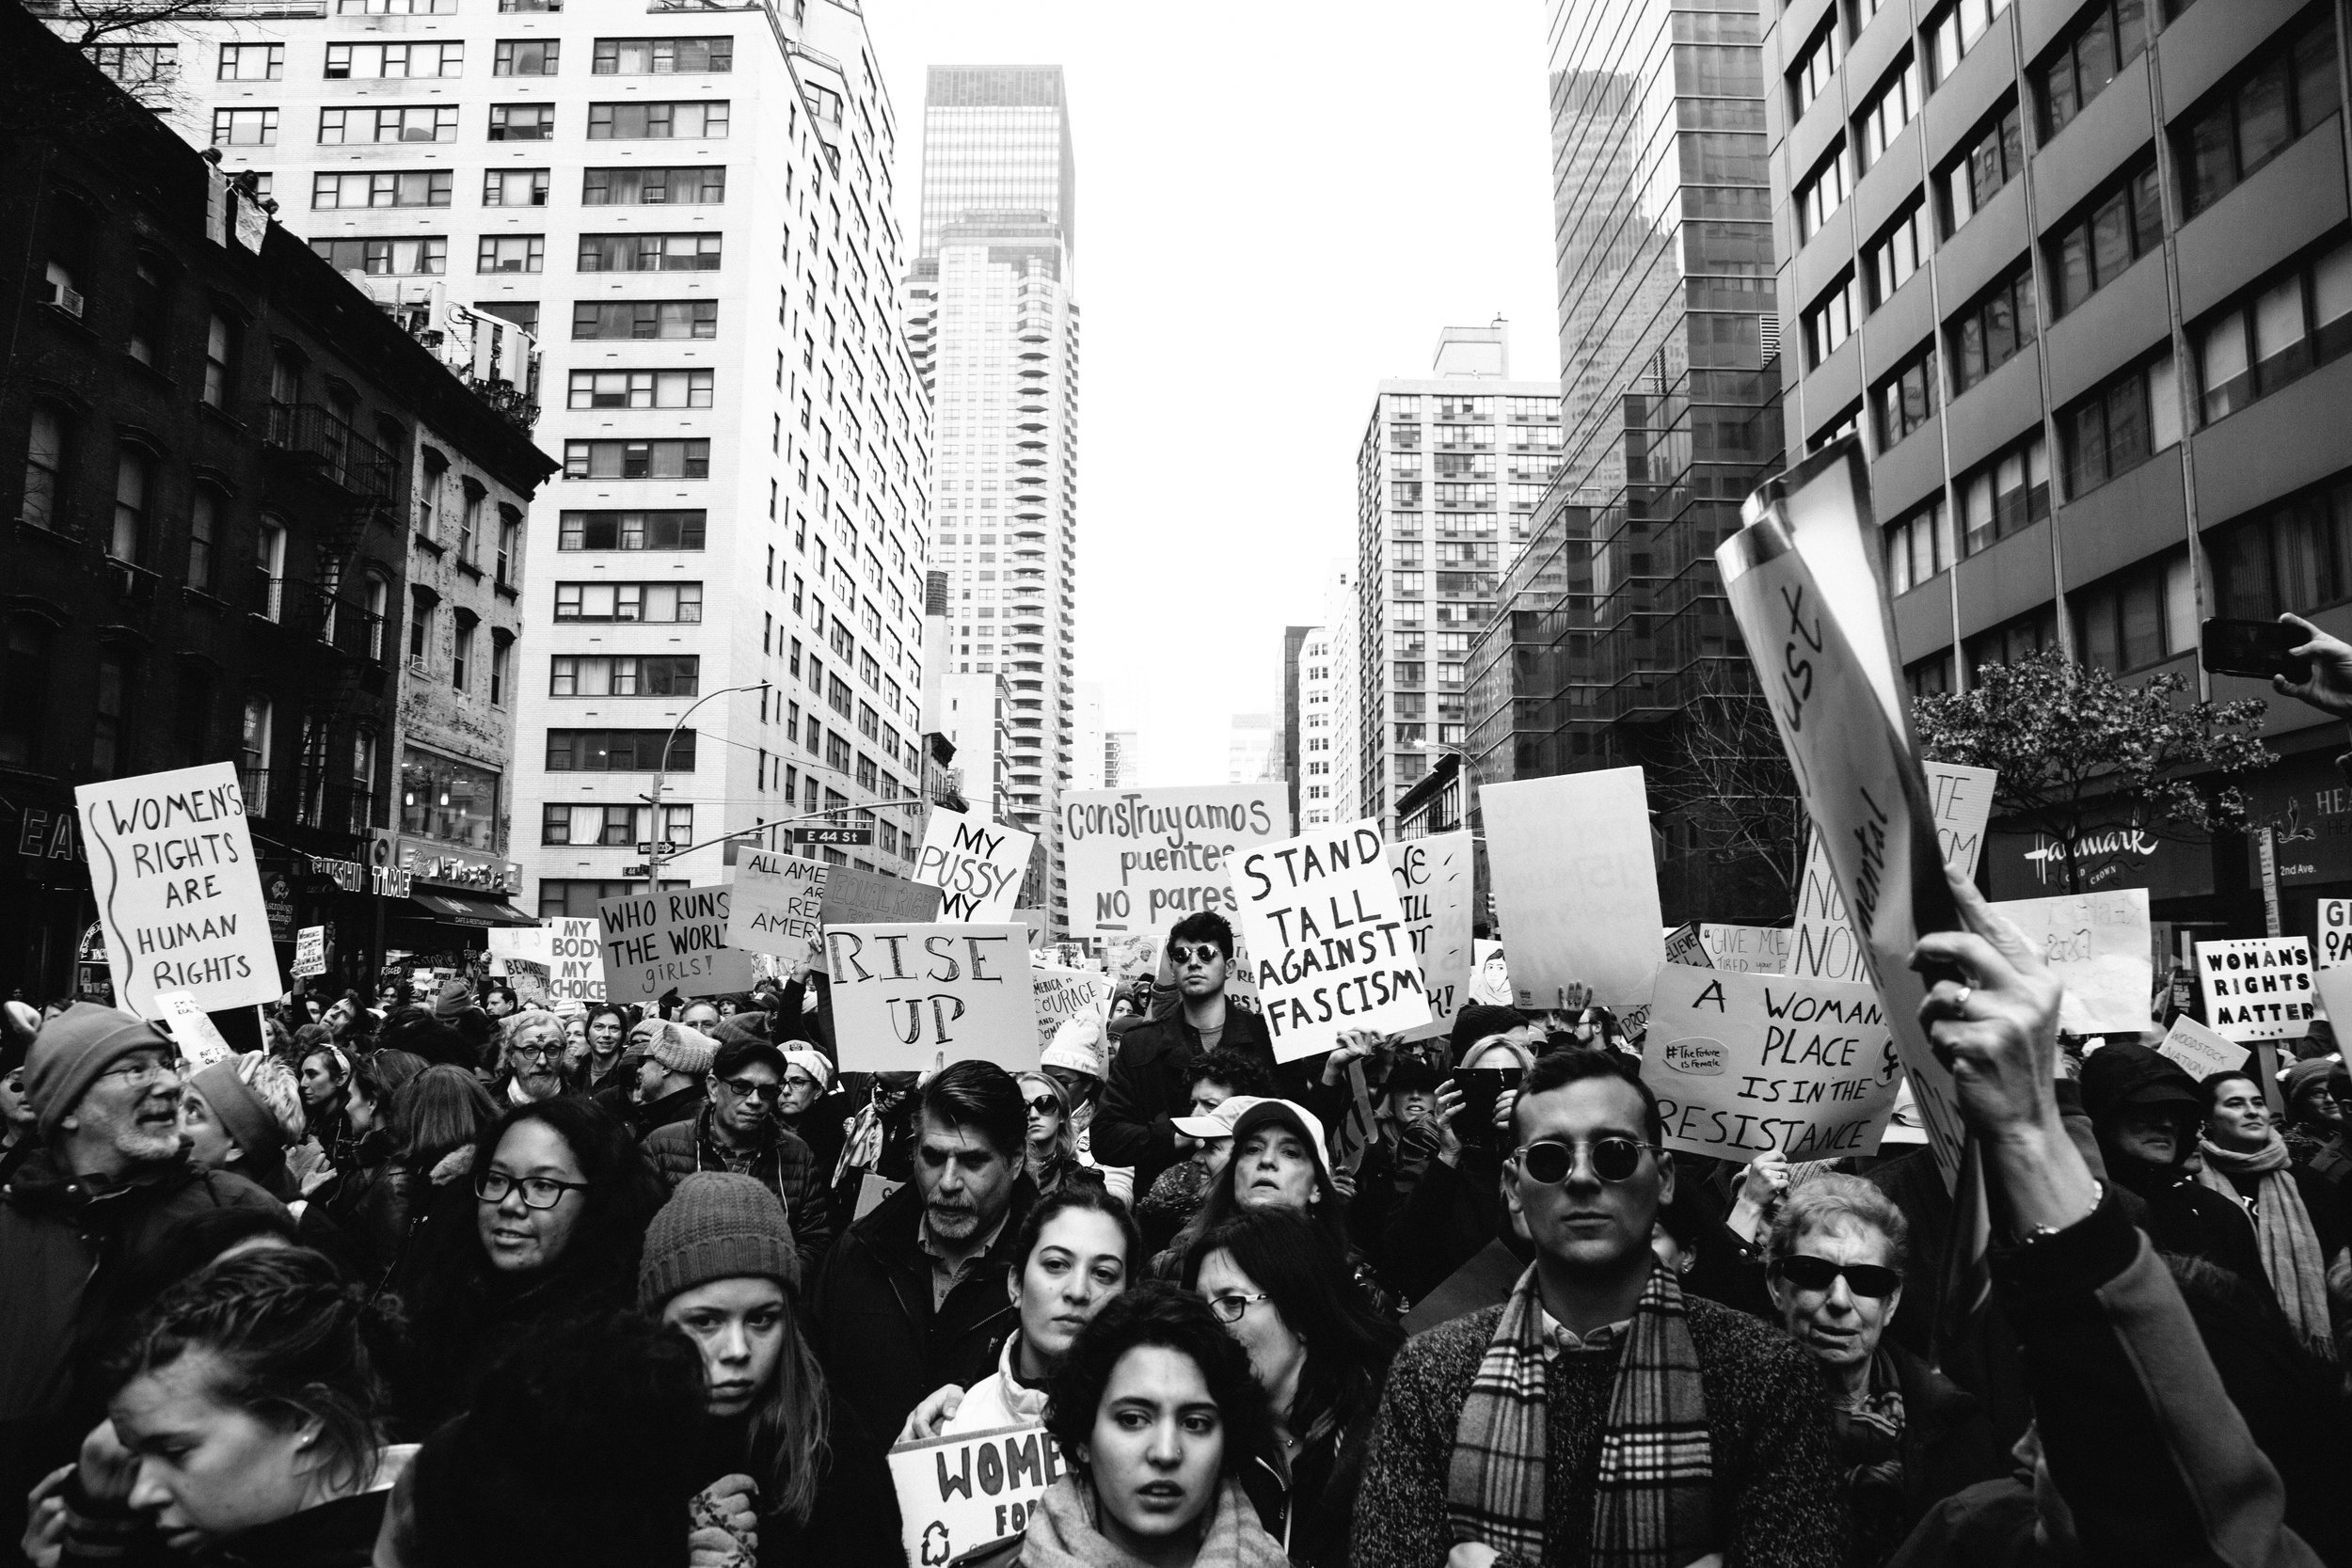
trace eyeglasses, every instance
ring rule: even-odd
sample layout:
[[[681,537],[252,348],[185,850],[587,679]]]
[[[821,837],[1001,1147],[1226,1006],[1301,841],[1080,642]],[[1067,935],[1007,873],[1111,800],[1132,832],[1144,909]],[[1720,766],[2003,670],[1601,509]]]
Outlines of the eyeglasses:
[[[1196,964],[1205,967],[1224,958],[1222,952],[1213,944],[1191,945],[1172,943],[1168,950],[1171,962],[1179,968]]]
[[[764,1084],[746,1079],[722,1080],[725,1087],[738,1098],[755,1098],[766,1103],[774,1103],[779,1101],[784,1091],[783,1085]]]
[[[141,1084],[177,1077],[176,1070],[170,1060],[149,1057],[144,1059],[127,1060],[98,1075],[103,1079],[119,1079],[127,1084]]]
[[[1894,1293],[1902,1283],[1899,1271],[1882,1265],[1861,1264],[1839,1264],[1816,1256],[1798,1254],[1780,1259],[1772,1264],[1770,1273],[1801,1291],[1826,1292],[1842,1275],[1854,1296],[1880,1300]]]
[[[1230,1293],[1211,1298],[1208,1304],[1212,1312],[1220,1322],[1230,1324],[1239,1323],[1252,1304],[1270,1301],[1271,1297],[1267,1293],[1261,1292],[1252,1294]]]
[[[517,1042],[507,1048],[514,1055],[545,1062],[560,1056],[565,1049],[565,1042],[534,1045]]]
[[[805,1075],[796,1074],[787,1074],[783,1086],[787,1090],[798,1091],[818,1088],[817,1080]]]
[[[1026,1103],[1028,1110],[1039,1115],[1051,1116],[1060,1115],[1061,1109],[1060,1101],[1051,1095],[1040,1095],[1027,1100]]]
[[[1542,1185],[1554,1185],[1565,1181],[1574,1170],[1581,1153],[1588,1158],[1593,1174],[1603,1182],[1622,1182],[1634,1177],[1649,1146],[1630,1138],[1613,1136],[1597,1139],[1587,1144],[1543,1140],[1522,1146],[1514,1151],[1523,1176]]]
[[[573,1190],[588,1191],[588,1183],[564,1181],[557,1179],[538,1177],[517,1179],[491,1168],[476,1176],[474,1190],[481,1201],[494,1204],[501,1203],[512,1193],[518,1191],[526,1209],[549,1210],[558,1205],[565,1192]]]

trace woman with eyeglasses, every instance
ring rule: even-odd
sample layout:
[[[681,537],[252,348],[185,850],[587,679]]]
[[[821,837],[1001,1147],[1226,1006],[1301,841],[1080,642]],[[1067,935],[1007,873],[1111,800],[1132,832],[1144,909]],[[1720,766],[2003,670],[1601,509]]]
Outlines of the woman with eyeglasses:
[[[1102,1172],[1081,1160],[1069,1098],[1059,1082],[1041,1071],[1019,1074],[1016,1079],[1026,1106],[1026,1167],[1041,1196],[1048,1196],[1068,1184],[1104,1185]]]
[[[1976,1400],[1905,1349],[1882,1338],[1899,1303],[1909,1228],[1900,1212],[1879,1189],[1859,1178],[1823,1172],[1795,1185],[1773,1218],[1767,1246],[1768,1289],[1783,1326],[1820,1367],[1833,1410],[1850,1517],[1851,1568],[1873,1568],[1886,1561],[1933,1504],[1973,1483],[2004,1474],[2003,1455]]]
[[[428,1230],[416,1281],[405,1297],[412,1333],[407,1412],[420,1426],[461,1408],[483,1373],[519,1340],[554,1332],[574,1317],[609,1315],[628,1308],[644,1227],[665,1196],[660,1180],[617,1122],[588,1101],[564,1097],[511,1106],[476,1142],[469,1180],[443,1189],[434,1219],[447,1223],[469,1206],[470,1224],[434,1223]]]
[[[1263,1526],[1300,1568],[1344,1568],[1357,1492],[1387,1372],[1405,1336],[1391,1322],[1368,1309],[1344,1261],[1310,1222],[1287,1212],[1244,1212],[1207,1230],[1185,1259],[1184,1276],[1248,1354],[1253,1376],[1265,1394],[1273,1422],[1273,1443],[1246,1465],[1241,1478]]]

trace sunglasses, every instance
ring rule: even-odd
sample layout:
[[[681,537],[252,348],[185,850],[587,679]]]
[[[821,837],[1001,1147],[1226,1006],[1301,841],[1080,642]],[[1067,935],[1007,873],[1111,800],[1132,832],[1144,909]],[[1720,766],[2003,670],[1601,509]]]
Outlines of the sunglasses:
[[[1581,1153],[1589,1160],[1593,1174],[1604,1182],[1622,1182],[1634,1177],[1649,1146],[1630,1138],[1611,1135],[1585,1144],[1574,1144],[1554,1140],[1542,1140],[1520,1147],[1515,1152],[1522,1176],[1541,1185],[1556,1185],[1569,1179]]]
[[[1168,950],[1171,962],[1180,968],[1197,963],[1204,967],[1222,958],[1224,955],[1213,944],[1189,945],[1185,944],[1171,944]]]
[[[1769,1272],[1797,1290],[1813,1292],[1826,1292],[1842,1275],[1851,1292],[1856,1296],[1880,1300],[1894,1293],[1902,1282],[1899,1271],[1881,1265],[1860,1264],[1841,1265],[1817,1256],[1797,1254],[1776,1260]]]
[[[783,1085],[775,1084],[763,1084],[746,1079],[721,1080],[737,1098],[755,1098],[766,1103],[774,1103],[779,1101],[784,1091]]]
[[[1061,1104],[1057,1099],[1049,1095],[1040,1095],[1026,1100],[1026,1105],[1029,1111],[1043,1116],[1058,1116],[1061,1112]]]

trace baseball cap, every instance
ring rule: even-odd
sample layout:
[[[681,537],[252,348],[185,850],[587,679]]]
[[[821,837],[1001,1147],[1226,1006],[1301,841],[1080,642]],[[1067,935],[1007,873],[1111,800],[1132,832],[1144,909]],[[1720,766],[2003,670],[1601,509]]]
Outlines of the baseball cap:
[[[1203,1115],[1174,1117],[1170,1122],[1175,1131],[1190,1137],[1206,1140],[1230,1137],[1242,1113],[1262,1102],[1263,1097],[1236,1095],[1229,1098]]]
[[[1271,1125],[1287,1129],[1311,1146],[1327,1179],[1333,1173],[1324,1129],[1319,1119],[1302,1106],[1287,1100],[1267,1099],[1257,1101],[1235,1120],[1233,1131],[1237,1152],[1241,1143],[1259,1128]]]

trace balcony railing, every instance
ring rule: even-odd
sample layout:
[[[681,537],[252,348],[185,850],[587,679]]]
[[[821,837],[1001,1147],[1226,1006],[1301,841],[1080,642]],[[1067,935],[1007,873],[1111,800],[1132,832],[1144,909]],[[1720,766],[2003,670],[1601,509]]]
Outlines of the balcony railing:
[[[246,816],[253,817],[267,817],[270,811],[270,770],[265,768],[241,767],[239,770],[240,787],[244,798]]]
[[[267,440],[270,445],[319,463],[322,475],[360,501],[388,501],[394,492],[394,464],[390,451],[363,436],[338,415],[314,404],[273,404],[268,407]]]

